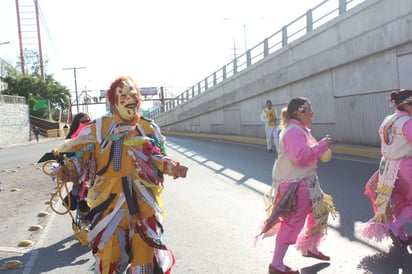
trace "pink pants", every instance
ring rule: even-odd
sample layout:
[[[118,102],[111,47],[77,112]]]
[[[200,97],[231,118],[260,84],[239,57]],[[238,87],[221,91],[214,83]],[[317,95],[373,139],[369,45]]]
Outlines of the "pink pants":
[[[296,243],[297,238],[299,234],[302,230],[306,221],[306,229],[309,229],[315,225],[316,223],[312,213],[312,204],[310,198],[310,194],[306,182],[302,182],[298,184],[297,193],[297,207],[295,212],[291,214],[289,218],[281,221],[281,225],[277,235],[276,241],[282,243],[290,245]],[[281,184],[279,188],[279,194],[282,195],[287,188],[289,184]]]
[[[394,205],[393,212],[394,210],[394,214],[397,218],[400,216],[408,221],[412,221],[412,158],[405,158],[400,161],[400,168],[398,174],[398,178],[395,184],[395,187],[392,193],[392,197]]]

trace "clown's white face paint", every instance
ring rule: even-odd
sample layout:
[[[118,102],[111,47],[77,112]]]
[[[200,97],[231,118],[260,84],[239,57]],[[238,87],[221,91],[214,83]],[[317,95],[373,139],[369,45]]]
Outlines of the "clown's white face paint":
[[[123,120],[127,121],[131,121],[134,117],[138,111],[139,107],[138,95],[137,94],[137,89],[131,82],[127,81],[123,81],[116,89],[115,96],[115,104],[114,108],[117,113]]]

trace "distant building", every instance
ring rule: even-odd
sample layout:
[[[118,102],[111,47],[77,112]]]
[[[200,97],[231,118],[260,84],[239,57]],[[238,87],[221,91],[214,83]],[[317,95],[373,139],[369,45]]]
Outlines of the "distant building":
[[[20,72],[17,70],[10,64],[6,61],[0,57],[0,96],[5,88],[5,83],[3,82],[3,78],[7,76],[11,71],[15,74],[13,75],[20,75]]]

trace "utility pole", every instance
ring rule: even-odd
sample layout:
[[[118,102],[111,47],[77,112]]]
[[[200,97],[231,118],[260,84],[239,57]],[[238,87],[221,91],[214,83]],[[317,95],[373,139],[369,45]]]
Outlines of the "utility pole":
[[[245,52],[249,51],[248,50],[247,44],[246,29],[246,24],[243,24],[244,39],[245,48]]]
[[[162,85],[160,88],[160,94],[159,98],[160,96],[161,108],[161,112],[164,112],[165,110],[165,102],[164,97],[165,99],[164,92],[164,88]]]
[[[237,57],[237,49],[240,49],[236,47],[236,41],[234,37],[233,39],[233,49],[232,47],[234,54],[234,58],[236,61]]]
[[[19,0],[15,0],[16,6],[18,28],[20,51],[21,72],[24,76],[27,73],[25,61],[25,50],[29,50],[34,49],[38,51],[42,82],[45,78],[42,48],[40,31],[39,8],[38,0],[31,1],[21,1],[25,3],[20,4]],[[37,42],[33,41],[37,37]],[[37,48],[32,48],[32,47],[37,45]]]
[[[87,67],[73,67],[71,68],[64,68],[64,70],[70,70],[70,69],[74,71],[75,90],[76,99],[77,113],[79,113],[79,105],[78,98],[77,83],[76,70],[79,69],[84,69]]]
[[[43,82],[45,81],[45,77],[43,59],[42,48],[41,39],[40,28],[39,13],[38,0],[35,0],[35,6],[36,20],[37,34],[38,42],[39,54],[40,60],[41,78]]]

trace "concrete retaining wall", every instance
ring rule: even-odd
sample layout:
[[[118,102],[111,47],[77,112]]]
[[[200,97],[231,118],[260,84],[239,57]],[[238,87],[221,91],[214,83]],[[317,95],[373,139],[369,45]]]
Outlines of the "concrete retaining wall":
[[[25,142],[30,141],[30,133],[29,110],[27,104],[14,103],[10,103],[4,102],[0,100],[0,146],[5,145]]]

